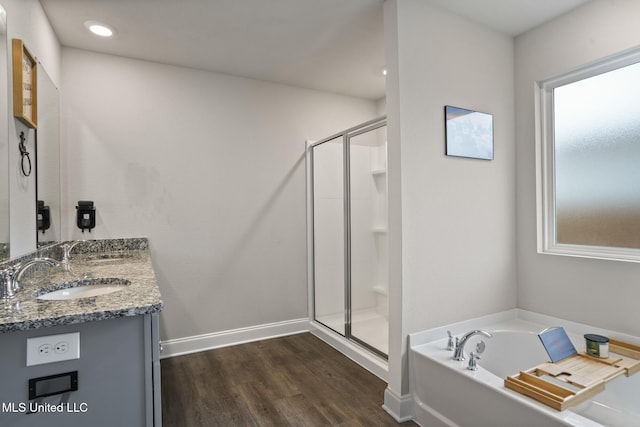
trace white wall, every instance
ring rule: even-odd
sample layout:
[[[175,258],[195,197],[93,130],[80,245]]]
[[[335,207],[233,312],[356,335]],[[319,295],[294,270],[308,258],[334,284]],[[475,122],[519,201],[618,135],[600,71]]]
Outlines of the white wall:
[[[14,257],[34,250],[36,246],[36,215],[35,204],[36,194],[35,151],[34,145],[35,133],[18,120],[14,118],[11,110],[8,127],[9,137],[9,157],[10,235],[11,255]],[[55,35],[41,6],[37,0],[1,0],[7,12],[7,29],[10,49],[12,37],[22,39],[29,50],[45,68],[52,78],[55,84],[59,84],[60,64],[60,46]],[[20,168],[20,154],[18,146],[20,132],[24,132],[34,171],[29,177],[23,177]],[[12,88],[12,74],[8,73],[9,88]],[[12,95],[11,90],[8,102],[12,110]]]
[[[388,0],[385,4],[385,28],[387,43],[387,90],[389,138],[390,250],[399,255],[398,242],[401,238],[401,263],[395,258],[390,266],[391,285],[402,281],[401,291],[391,289],[391,311],[390,390],[397,397],[407,392],[405,344],[406,334],[469,318],[516,307],[514,126],[513,99],[513,39],[451,14],[424,0]],[[495,160],[488,161],[448,157],[444,154],[444,108],[446,104],[487,112],[494,115]],[[401,213],[393,194],[401,194]]]
[[[534,82],[568,71],[590,62],[640,44],[637,18],[640,14],[640,2],[624,0],[596,0],[554,21],[516,38],[516,61],[517,185],[518,245],[518,306],[525,309],[640,336],[640,312],[636,306],[640,297],[639,264],[536,254],[536,222]]]
[[[154,264],[166,307],[161,317],[162,339],[165,340],[307,317],[305,184],[304,157],[305,139],[317,140],[376,116],[375,102],[229,76],[64,48],[62,58],[63,174],[66,214],[63,228],[68,239],[149,236]],[[97,211],[97,226],[90,234],[82,233],[73,225],[77,200],[94,200]]]

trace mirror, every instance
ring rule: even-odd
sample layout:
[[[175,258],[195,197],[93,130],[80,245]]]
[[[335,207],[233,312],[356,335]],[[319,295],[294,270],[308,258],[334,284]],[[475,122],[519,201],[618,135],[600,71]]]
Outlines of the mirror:
[[[37,75],[38,95],[38,127],[36,133],[36,162],[37,184],[36,192],[37,196],[37,241],[39,247],[59,242],[61,238],[60,169],[60,145],[59,141],[60,129],[60,114],[59,91],[40,62]]]
[[[48,206],[48,227],[43,227],[41,215],[40,228],[36,223],[38,247],[61,240],[60,163],[60,146],[59,142],[60,126],[60,107],[58,90],[40,62],[37,75],[38,95],[38,115],[39,126],[33,137],[35,153],[32,157],[36,178],[36,198],[31,206],[31,195],[24,209],[35,210],[38,205],[37,200],[42,200],[44,206]],[[0,227],[0,262],[21,254],[10,251],[11,231],[10,215],[11,183],[13,176],[9,175],[10,155],[14,148],[9,146],[9,126],[13,117],[8,100],[10,99],[9,75],[11,71],[10,38],[7,34],[7,22],[5,9],[0,4],[0,166]],[[26,228],[21,228],[22,232],[12,237],[19,240]],[[25,225],[29,226],[32,219],[29,214],[29,221]],[[33,242],[30,232],[28,238],[29,242]]]
[[[8,62],[6,14],[4,8],[0,4],[0,166],[0,207],[0,263],[10,257],[9,242],[9,174],[8,169],[9,153],[8,138],[9,140],[8,125],[9,114],[8,91]]]

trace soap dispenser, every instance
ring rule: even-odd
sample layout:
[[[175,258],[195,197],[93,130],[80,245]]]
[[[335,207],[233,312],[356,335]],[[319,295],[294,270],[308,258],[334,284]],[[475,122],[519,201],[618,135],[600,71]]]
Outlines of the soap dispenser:
[[[86,228],[91,232],[91,228],[95,228],[95,209],[93,201],[78,201],[78,205],[76,206],[77,212],[77,226],[82,230],[83,234]]]
[[[44,234],[46,230],[50,228],[50,206],[45,206],[44,201],[38,199],[37,204],[37,230],[42,232]]]

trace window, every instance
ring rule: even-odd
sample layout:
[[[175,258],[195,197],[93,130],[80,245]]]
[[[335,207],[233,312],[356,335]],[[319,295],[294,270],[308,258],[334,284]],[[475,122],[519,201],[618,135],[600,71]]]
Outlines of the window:
[[[599,61],[572,72],[538,83],[537,103],[538,143],[538,248],[540,252],[567,255],[640,261],[640,48]]]

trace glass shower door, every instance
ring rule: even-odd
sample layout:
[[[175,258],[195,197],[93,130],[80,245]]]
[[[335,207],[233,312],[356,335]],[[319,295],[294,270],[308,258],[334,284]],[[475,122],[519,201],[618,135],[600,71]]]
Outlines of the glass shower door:
[[[314,320],[385,358],[388,353],[387,218],[386,142],[386,118],[380,118],[314,143],[311,147],[311,172],[312,254],[313,307]]]
[[[313,201],[313,220],[314,286],[315,320],[343,335],[346,335],[345,270],[345,217],[344,194],[344,146],[342,134],[340,136],[313,147],[312,151]]]
[[[386,127],[379,124],[348,134],[349,157],[349,215],[350,233],[349,237],[350,309],[350,337],[383,355],[388,354],[388,317],[387,254],[387,196],[386,173]]]

